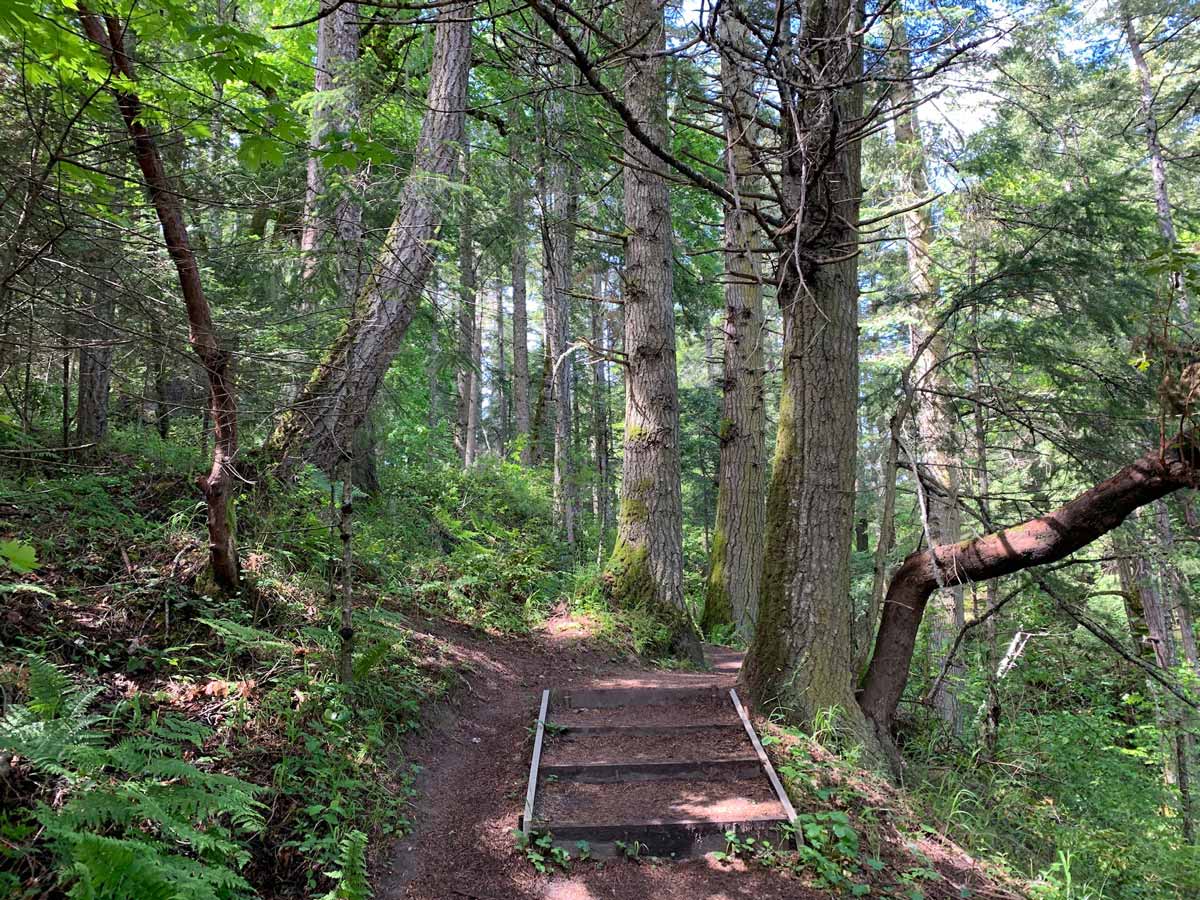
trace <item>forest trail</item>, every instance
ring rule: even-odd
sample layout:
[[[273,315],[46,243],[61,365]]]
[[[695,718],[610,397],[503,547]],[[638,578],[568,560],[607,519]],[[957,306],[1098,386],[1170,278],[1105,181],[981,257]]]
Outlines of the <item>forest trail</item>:
[[[481,637],[467,629],[434,622],[419,623],[471,672],[454,700],[439,705],[423,734],[407,750],[407,760],[423,767],[417,777],[413,832],[395,843],[389,859],[382,860],[375,886],[380,900],[517,900],[570,900],[660,898],[667,900],[726,900],[824,897],[785,873],[747,867],[740,861],[723,865],[707,857],[674,862],[612,860],[601,863],[574,863],[571,872],[540,876],[519,852],[512,832],[523,806],[538,705],[542,689],[677,688],[732,688],[741,659],[735,654],[718,654],[711,672],[671,672],[641,667],[591,644],[589,623],[558,614],[529,638]]]

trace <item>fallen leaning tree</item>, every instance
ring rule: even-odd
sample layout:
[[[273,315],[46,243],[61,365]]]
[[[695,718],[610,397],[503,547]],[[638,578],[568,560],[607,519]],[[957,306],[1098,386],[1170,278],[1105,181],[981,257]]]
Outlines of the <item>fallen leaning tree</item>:
[[[1200,427],[1183,431],[1159,449],[1149,451],[1139,459],[1052,512],[991,534],[910,554],[893,575],[888,588],[874,652],[859,694],[859,703],[884,747],[892,747],[897,709],[905,688],[919,626],[929,598],[937,589],[986,580],[1061,560],[1118,527],[1133,511],[1178,490],[1200,485]]]

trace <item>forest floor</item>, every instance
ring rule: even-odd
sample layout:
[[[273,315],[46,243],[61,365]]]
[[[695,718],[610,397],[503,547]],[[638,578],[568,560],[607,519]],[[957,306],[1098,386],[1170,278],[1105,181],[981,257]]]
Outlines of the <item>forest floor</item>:
[[[404,749],[405,760],[418,766],[413,831],[395,842],[376,866],[375,889],[380,900],[518,900],[579,900],[657,898],[664,900],[720,900],[827,897],[838,893],[783,866],[767,867],[737,859],[722,862],[712,856],[675,862],[641,859],[573,862],[570,871],[539,875],[518,847],[513,834],[525,793],[538,701],[544,687],[661,687],[734,683],[735,673],[670,671],[642,666],[593,640],[590,622],[561,610],[527,637],[488,636],[439,621],[413,621],[414,629],[427,631],[467,675],[452,699],[432,707],[420,736]],[[882,817],[890,836],[878,842],[881,866],[859,880],[874,882],[872,894],[911,897],[1018,897],[950,841],[936,834],[905,835],[897,798],[880,796],[876,787],[865,789],[873,807],[890,807]],[[789,749],[786,740],[772,743],[772,752]],[[921,872],[919,885],[909,874]]]

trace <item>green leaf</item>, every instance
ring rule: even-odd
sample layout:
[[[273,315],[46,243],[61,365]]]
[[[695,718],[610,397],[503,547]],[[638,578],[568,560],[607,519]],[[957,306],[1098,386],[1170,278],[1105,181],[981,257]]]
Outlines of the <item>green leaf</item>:
[[[243,137],[237,153],[239,159],[250,171],[256,171],[264,165],[275,166],[283,165],[284,157],[283,151],[278,143],[270,138],[261,136],[251,135]]]
[[[4,560],[12,570],[19,574],[31,572],[38,568],[39,564],[36,558],[36,550],[32,545],[18,540],[10,540],[8,541],[0,541],[0,559]]]

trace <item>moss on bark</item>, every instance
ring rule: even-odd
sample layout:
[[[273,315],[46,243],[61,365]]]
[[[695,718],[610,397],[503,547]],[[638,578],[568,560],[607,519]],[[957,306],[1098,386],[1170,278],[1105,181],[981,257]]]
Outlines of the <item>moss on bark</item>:
[[[719,522],[714,534],[711,555],[711,568],[708,580],[703,614],[701,620],[701,632],[706,635],[712,635],[716,629],[733,624],[733,612],[732,601],[726,588],[724,567],[727,547],[727,537]]]

